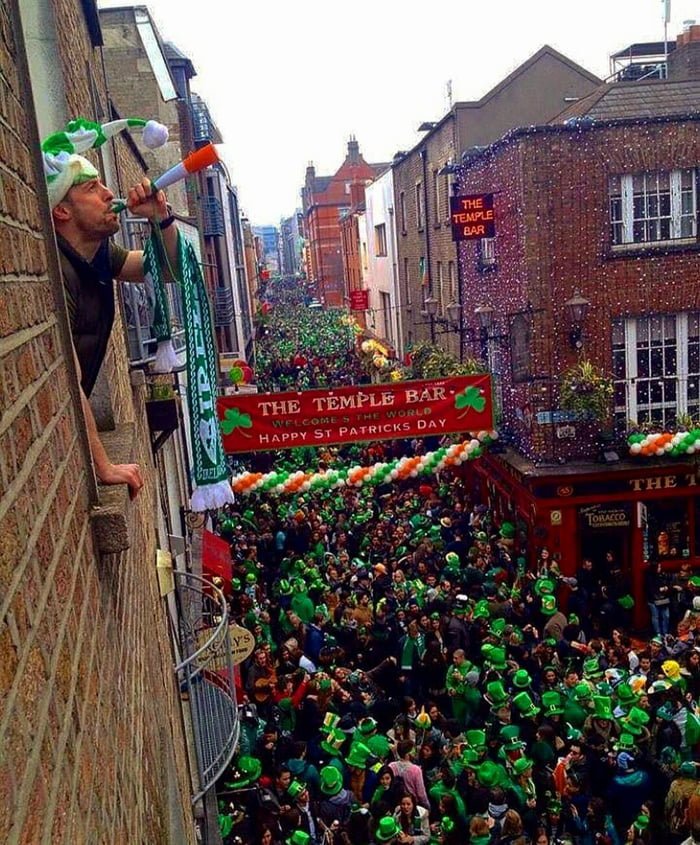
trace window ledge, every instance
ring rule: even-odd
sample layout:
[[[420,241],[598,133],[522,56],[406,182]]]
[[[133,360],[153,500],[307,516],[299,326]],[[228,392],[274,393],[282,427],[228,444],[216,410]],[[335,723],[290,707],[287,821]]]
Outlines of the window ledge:
[[[131,515],[129,489],[126,484],[114,485],[98,484],[99,503],[92,509],[90,516],[94,537],[98,552],[103,555],[120,553],[127,550],[131,546],[129,524]],[[113,463],[134,463],[135,424],[131,423],[116,426],[115,430],[99,432],[100,438]]]
[[[634,243],[614,245],[609,246],[605,257],[609,259],[626,258],[633,256],[653,256],[692,251],[700,251],[700,243],[694,238],[679,239],[655,242]]]

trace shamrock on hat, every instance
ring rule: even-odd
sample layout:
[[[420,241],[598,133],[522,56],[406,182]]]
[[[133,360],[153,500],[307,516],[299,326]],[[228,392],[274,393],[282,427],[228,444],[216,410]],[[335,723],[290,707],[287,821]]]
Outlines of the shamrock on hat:
[[[226,784],[227,788],[235,789],[247,786],[257,780],[260,776],[262,772],[262,764],[258,759],[248,755],[243,755],[238,760],[236,764],[232,782]]]
[[[342,790],[343,784],[343,778],[341,772],[334,766],[329,765],[322,768],[320,772],[320,789],[323,794],[331,797],[338,794]]]

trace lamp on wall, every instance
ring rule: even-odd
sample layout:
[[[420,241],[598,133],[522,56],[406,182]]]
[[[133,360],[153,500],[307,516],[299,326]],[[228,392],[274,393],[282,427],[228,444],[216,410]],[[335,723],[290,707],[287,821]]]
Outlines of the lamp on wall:
[[[573,296],[564,303],[568,320],[570,325],[569,334],[570,345],[573,349],[580,350],[583,345],[583,325],[591,304],[577,289]]]

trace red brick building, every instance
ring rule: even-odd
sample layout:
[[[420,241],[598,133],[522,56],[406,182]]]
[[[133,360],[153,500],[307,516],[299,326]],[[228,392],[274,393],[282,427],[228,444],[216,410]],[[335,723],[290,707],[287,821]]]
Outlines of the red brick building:
[[[674,79],[672,62],[669,79],[611,83],[578,103],[555,124],[518,130],[466,160],[459,174],[460,194],[494,193],[496,216],[494,263],[483,265],[477,241],[461,244],[462,291],[469,349],[487,360],[494,377],[505,451],[487,456],[474,470],[482,483],[482,492],[505,518],[515,519],[530,550],[546,545],[559,558],[564,572],[574,572],[584,554],[602,562],[608,550],[621,562],[633,588],[638,623],[646,613],[642,576],[644,561],[656,556],[672,565],[685,558],[700,566],[700,527],[695,458],[631,458],[625,439],[629,420],[656,430],[670,429],[700,413],[700,294],[698,284],[698,182],[700,155],[700,79]],[[586,422],[560,409],[560,380],[569,368],[586,359],[614,378],[615,392],[610,424]],[[683,53],[700,45],[688,38],[673,53],[673,62],[686,70],[692,64]],[[574,319],[573,305],[583,304],[585,316]]]
[[[353,137],[348,143],[347,157],[334,176],[317,176],[313,164],[307,168],[305,185],[302,191],[305,234],[309,247],[309,264],[307,271],[309,278],[316,286],[316,297],[330,307],[342,307],[348,292],[347,281],[344,276],[343,269],[340,226],[340,217],[351,208],[351,185],[363,185],[372,181],[387,165],[379,164],[368,164],[360,154],[358,142]]]

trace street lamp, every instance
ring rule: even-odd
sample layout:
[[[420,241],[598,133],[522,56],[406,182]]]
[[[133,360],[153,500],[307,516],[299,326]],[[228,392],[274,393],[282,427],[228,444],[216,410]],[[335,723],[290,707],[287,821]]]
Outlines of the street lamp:
[[[573,297],[567,300],[564,304],[569,322],[571,326],[569,333],[570,344],[573,349],[580,350],[583,345],[583,324],[587,315],[591,303],[576,290]]]

